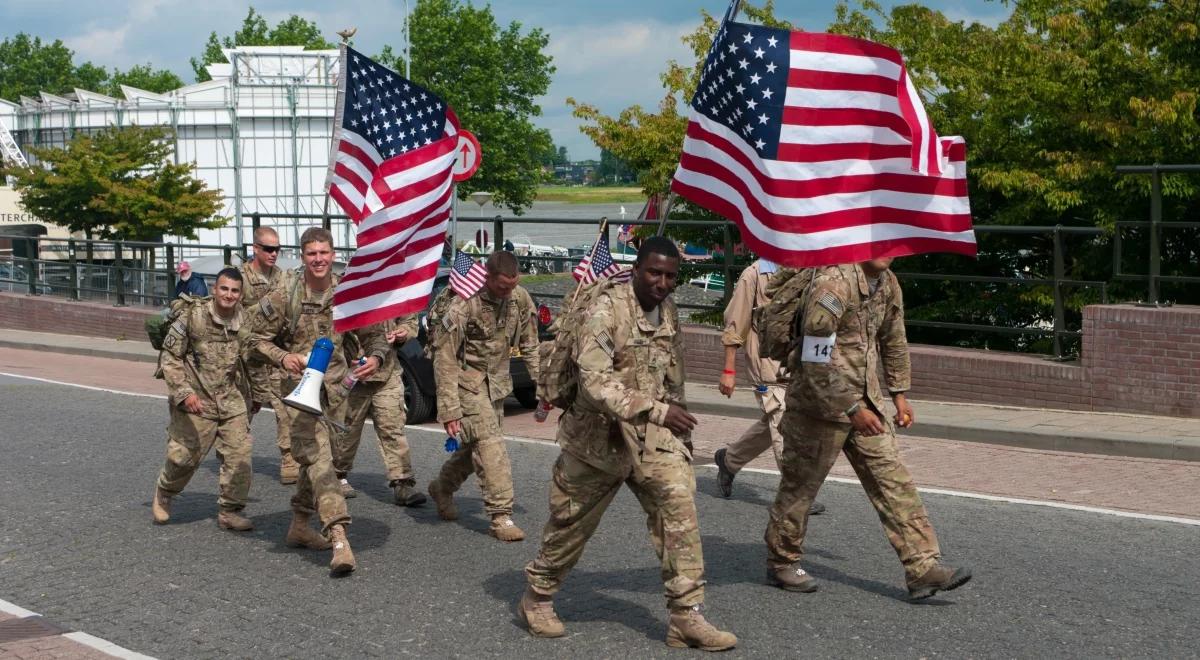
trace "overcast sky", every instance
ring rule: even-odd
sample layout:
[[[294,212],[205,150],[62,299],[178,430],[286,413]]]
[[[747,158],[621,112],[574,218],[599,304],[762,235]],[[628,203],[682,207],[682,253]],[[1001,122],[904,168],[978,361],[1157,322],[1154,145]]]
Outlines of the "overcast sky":
[[[401,50],[404,0],[259,0],[255,2],[237,0],[0,0],[0,41],[22,31],[49,41],[61,39],[76,52],[77,60],[124,69],[143,62],[174,71],[188,84],[195,79],[188,60],[200,53],[210,31],[225,36],[236,30],[251,4],[272,25],[294,12],[316,22],[331,42],[336,42],[335,30],[357,25],[356,46],[366,53],[377,53],[385,43]],[[653,108],[664,94],[658,76],[668,60],[689,58],[679,38],[697,26],[702,8],[715,16],[724,12],[728,0],[497,0],[492,7],[502,25],[514,20],[526,26],[541,26],[550,36],[549,50],[558,69],[548,94],[541,101],[543,114],[535,123],[550,130],[556,143],[567,147],[571,159],[598,158],[598,149],[582,134],[564,102],[568,96],[593,104],[611,115],[634,103]],[[1009,13],[1000,2],[984,0],[925,0],[926,5],[940,9],[952,19],[994,24]],[[821,30],[832,20],[834,3],[808,0],[777,0],[777,14],[808,30]],[[884,7],[900,3],[883,0]]]

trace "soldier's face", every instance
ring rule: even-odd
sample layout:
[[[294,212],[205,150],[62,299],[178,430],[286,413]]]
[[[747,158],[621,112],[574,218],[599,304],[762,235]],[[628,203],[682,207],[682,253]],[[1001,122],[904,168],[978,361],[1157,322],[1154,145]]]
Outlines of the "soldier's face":
[[[278,257],[279,243],[278,236],[267,233],[259,240],[255,242],[254,259],[263,271],[268,270],[275,265]]]
[[[500,299],[508,299],[519,282],[519,276],[509,276],[497,273],[495,274],[489,273],[485,281],[485,285],[491,295]]]
[[[327,242],[315,241],[307,244],[303,247],[302,260],[307,273],[315,279],[323,279],[329,276],[331,272],[333,257],[333,247]]]
[[[227,314],[234,312],[239,305],[242,295],[241,283],[228,277],[219,277],[215,285],[213,296],[214,302],[220,313]]]
[[[889,269],[895,257],[884,257],[872,259],[861,263],[861,265],[866,272],[873,276]]]
[[[651,253],[640,263],[633,268],[633,287],[636,295],[643,309],[653,309],[669,296],[676,286],[678,277],[679,263],[678,259],[655,253]]]

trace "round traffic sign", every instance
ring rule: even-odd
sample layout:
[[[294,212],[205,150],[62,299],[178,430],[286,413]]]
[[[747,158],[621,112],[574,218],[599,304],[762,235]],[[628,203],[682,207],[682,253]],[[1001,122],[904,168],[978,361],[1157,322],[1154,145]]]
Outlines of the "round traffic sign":
[[[459,182],[470,178],[478,169],[481,163],[481,151],[480,144],[476,137],[468,131],[459,129],[458,142],[455,148],[455,160],[452,169],[452,177],[454,181]]]

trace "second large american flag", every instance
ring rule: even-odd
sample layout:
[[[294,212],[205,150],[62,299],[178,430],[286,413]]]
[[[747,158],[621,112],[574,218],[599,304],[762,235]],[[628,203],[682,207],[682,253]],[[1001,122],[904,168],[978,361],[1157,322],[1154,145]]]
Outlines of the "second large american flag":
[[[436,95],[348,47],[343,46],[333,146],[328,180],[329,194],[357,226],[357,247],[334,294],[334,330],[342,332],[423,310],[427,304],[439,264],[452,203],[452,173],[459,128],[455,113]]]
[[[877,257],[941,251],[976,254],[966,187],[965,145],[961,138],[938,138],[898,51],[883,45],[839,35],[797,32],[726,21],[719,28],[691,105],[688,129],[671,190],[691,201],[738,223],[745,243],[758,254],[780,264],[797,267],[854,262]]]

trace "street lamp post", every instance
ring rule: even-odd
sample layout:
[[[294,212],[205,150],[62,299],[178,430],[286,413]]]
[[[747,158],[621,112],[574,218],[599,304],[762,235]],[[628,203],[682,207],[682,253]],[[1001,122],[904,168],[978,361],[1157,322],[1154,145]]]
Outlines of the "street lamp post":
[[[404,0],[405,14],[404,30],[405,38],[405,63],[406,65],[405,78],[411,80],[411,46],[410,17],[409,4],[408,0]]]
[[[479,226],[477,246],[481,251],[485,248],[481,243],[487,243],[484,239],[483,219],[483,207],[492,199],[493,195],[491,192],[478,191],[470,193],[469,198],[479,205]]]

